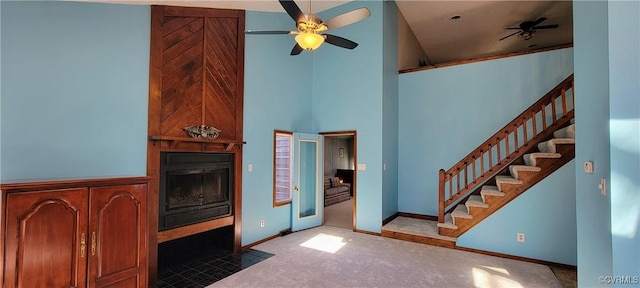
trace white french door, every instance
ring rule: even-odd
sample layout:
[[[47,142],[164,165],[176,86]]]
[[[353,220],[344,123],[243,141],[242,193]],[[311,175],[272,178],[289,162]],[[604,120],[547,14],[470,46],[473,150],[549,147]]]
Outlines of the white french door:
[[[323,217],[322,201],[323,197],[322,168],[322,135],[312,134],[294,133],[294,146],[293,151],[294,158],[292,204],[292,221],[291,225],[292,231],[297,231],[322,225]]]

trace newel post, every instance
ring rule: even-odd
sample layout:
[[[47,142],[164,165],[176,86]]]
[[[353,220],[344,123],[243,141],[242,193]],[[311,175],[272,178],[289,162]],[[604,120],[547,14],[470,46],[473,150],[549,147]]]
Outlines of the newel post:
[[[439,203],[438,222],[440,223],[444,223],[444,219],[445,199],[445,170],[440,168],[439,173]]]

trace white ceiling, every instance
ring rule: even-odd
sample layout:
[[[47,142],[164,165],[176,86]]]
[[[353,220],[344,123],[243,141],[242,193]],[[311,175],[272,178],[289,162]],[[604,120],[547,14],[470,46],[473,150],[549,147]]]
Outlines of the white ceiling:
[[[427,64],[436,64],[453,61],[457,61],[550,47],[572,43],[572,1],[496,1],[480,0],[472,1],[396,0],[397,5],[427,57]],[[234,1],[222,0],[209,0],[203,1],[189,0],[83,0],[87,2],[102,2],[151,5],[165,5],[236,9],[255,11],[285,12],[277,0],[262,0],[256,1],[238,0]],[[499,42],[499,39],[518,30],[507,30],[506,27],[519,27],[520,22],[536,20],[541,17],[549,18],[539,25],[559,24],[559,28],[537,31],[529,41],[515,35]],[[311,8],[314,14],[350,1],[320,0],[311,0]],[[309,0],[294,0],[304,13],[309,10]],[[461,16],[457,21],[450,18],[455,15]]]
[[[572,1],[422,1],[400,0],[396,3],[432,64],[476,58],[549,47],[572,43]],[[507,27],[519,27],[520,23],[527,21],[535,21],[541,17],[549,18],[538,25],[545,25],[558,24],[559,28],[537,31],[529,41],[514,35],[499,42],[499,39],[519,30],[506,30]],[[461,16],[457,21],[450,18],[455,15]]]

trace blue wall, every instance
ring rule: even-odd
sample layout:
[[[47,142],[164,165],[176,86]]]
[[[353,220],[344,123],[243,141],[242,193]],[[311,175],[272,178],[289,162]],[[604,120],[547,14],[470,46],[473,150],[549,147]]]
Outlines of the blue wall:
[[[147,110],[149,63],[150,10],[148,6],[134,6],[57,2],[2,2],[1,33],[2,37],[1,62],[2,77],[1,136],[1,180],[86,177],[120,175],[146,175]]]
[[[576,185],[578,237],[578,285],[588,287],[640,287],[640,282],[634,285],[612,284],[599,276],[640,276],[640,243],[638,234],[640,229],[640,183],[638,179],[640,172],[640,99],[640,70],[640,4],[636,1],[599,1],[595,2],[575,1],[574,8],[575,84],[585,93],[576,99],[576,122],[583,123],[590,129],[577,129],[576,163],[593,160],[595,168],[594,174],[584,174],[580,165],[576,165]],[[597,186],[601,179],[608,179],[607,194],[602,196]]]
[[[384,23],[383,28],[383,74],[383,136],[382,140],[383,148],[383,166],[382,209],[382,219],[386,219],[398,212],[398,127],[399,123],[398,106],[399,103],[398,94],[398,11],[395,2],[389,1],[384,2],[383,19]]]
[[[573,50],[569,48],[559,50],[443,68],[403,74],[399,75],[399,147],[398,151],[399,171],[398,189],[399,193],[399,211],[430,215],[438,215],[438,170],[450,167],[522,112],[573,72]]]
[[[306,53],[296,56],[289,55],[295,42],[292,35],[246,35],[245,40],[244,137],[247,144],[243,146],[243,170],[242,245],[250,244],[276,234],[280,231],[289,228],[291,224],[291,205],[273,207],[273,129],[295,132],[311,132],[312,53]],[[247,30],[290,30],[294,25],[293,21],[284,13],[253,12],[247,11],[245,25]],[[250,173],[247,168],[250,162],[254,168]],[[265,220],[265,228],[260,227],[260,220]]]
[[[609,108],[610,114],[609,127],[610,131],[611,191],[611,222],[613,269],[613,275],[640,277],[640,139],[640,1],[610,1],[608,10],[609,28],[609,49],[610,53],[609,62]],[[636,287],[640,287],[640,283],[636,283]],[[630,285],[617,285],[623,287]]]
[[[357,163],[366,164],[366,170],[357,171],[356,218],[356,228],[373,232],[380,232],[382,219],[382,165],[383,145],[382,141],[383,109],[383,10],[384,3],[380,1],[354,1],[323,12],[319,15],[325,19],[363,6],[368,8],[372,15],[368,18],[356,23],[336,30],[331,33],[360,43],[353,51],[325,44],[313,54],[313,75],[312,132],[357,130]]]
[[[542,260],[570,265],[577,265],[575,203],[575,161],[572,160],[554,173],[537,184],[526,192],[458,238],[457,246],[465,247]],[[516,242],[516,233],[525,233],[525,243]],[[545,213],[540,213],[543,209]]]
[[[574,36],[575,86],[580,96],[575,99],[576,139],[576,204],[578,267],[578,284],[582,287],[608,286],[600,282],[597,276],[612,276],[612,259],[610,193],[603,197],[597,187],[601,178],[609,178],[610,165],[609,146],[609,95],[608,22],[608,5],[606,1],[574,1]],[[594,174],[583,173],[581,164],[591,160],[594,164]]]

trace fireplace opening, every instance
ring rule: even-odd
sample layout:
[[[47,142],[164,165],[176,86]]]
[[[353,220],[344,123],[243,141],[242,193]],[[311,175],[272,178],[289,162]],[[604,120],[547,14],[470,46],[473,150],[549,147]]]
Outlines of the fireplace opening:
[[[159,211],[159,231],[171,229],[233,215],[233,170],[234,166],[232,153],[196,153],[174,152],[161,152],[161,166],[159,199],[160,204]]]

